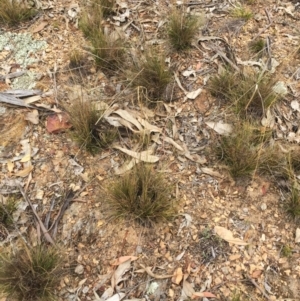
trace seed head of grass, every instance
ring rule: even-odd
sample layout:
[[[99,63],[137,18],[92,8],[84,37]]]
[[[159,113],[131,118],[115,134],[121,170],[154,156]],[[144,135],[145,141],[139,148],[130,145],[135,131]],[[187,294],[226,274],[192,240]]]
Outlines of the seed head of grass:
[[[79,145],[84,147],[88,151],[94,154],[108,147],[116,139],[118,134],[116,129],[106,123],[102,117],[104,112],[96,109],[95,105],[91,102],[78,99],[73,104],[66,108],[70,117],[70,121],[73,127],[72,135]]]
[[[168,220],[176,214],[174,203],[171,197],[171,187],[162,174],[154,170],[151,166],[143,164],[139,164],[109,187],[108,192],[108,203],[114,216],[133,219],[145,225],[149,225],[160,220]]]
[[[25,247],[25,249],[17,251],[15,254],[7,255],[2,253],[0,256],[0,292],[5,296],[14,298],[18,300],[34,301],[43,300],[48,301],[55,299],[55,290],[60,281],[62,274],[63,276],[62,258],[56,249],[42,245],[31,248]]]
[[[166,92],[167,87],[172,79],[172,75],[171,71],[167,68],[164,55],[156,55],[152,52],[148,52],[145,57],[138,65],[134,67],[132,72],[134,77],[132,81],[133,86],[138,87],[144,87],[147,96],[150,100],[149,104],[155,105],[156,101],[162,100],[163,96]]]
[[[27,7],[24,3],[17,0],[1,0],[0,3],[0,23],[2,24],[6,24],[10,26],[14,26],[22,22],[32,19],[37,13],[35,9]]]
[[[247,21],[253,17],[253,13],[249,10],[243,6],[237,6],[231,10],[231,16],[235,18],[243,19],[243,20]]]
[[[174,10],[171,14],[169,18],[169,22],[167,32],[169,41],[171,45],[175,50],[180,51],[191,47],[191,44],[199,29],[200,23],[198,18],[185,12],[182,10]]]
[[[256,127],[247,122],[241,124],[236,126],[236,131],[229,136],[220,136],[219,144],[215,147],[215,151],[218,158],[226,164],[232,177],[235,179],[237,178],[251,175],[255,170],[257,166],[259,157],[259,149],[261,145],[260,141],[264,139],[259,132]]]
[[[234,73],[228,70],[219,75],[212,77],[208,85],[208,89],[211,91],[212,95],[218,97],[226,102],[231,104],[238,115],[244,118],[250,117],[251,118],[261,118],[268,108],[272,106],[280,97],[272,89],[274,85],[275,81],[267,75],[262,76],[255,74],[246,74]]]

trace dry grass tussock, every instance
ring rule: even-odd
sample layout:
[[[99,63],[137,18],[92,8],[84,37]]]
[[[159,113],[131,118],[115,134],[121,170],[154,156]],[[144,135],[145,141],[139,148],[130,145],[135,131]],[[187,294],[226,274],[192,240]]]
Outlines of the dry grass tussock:
[[[164,54],[158,54],[153,50],[147,52],[143,59],[142,59],[135,65],[131,68],[129,76],[134,87],[140,87],[145,90],[145,95],[144,99],[147,105],[151,107],[155,106],[158,102],[164,100],[166,93],[167,88],[170,83],[172,79],[172,74],[166,65],[165,60],[166,58]]]
[[[21,22],[23,22],[29,20],[34,17],[37,13],[37,10],[34,9],[29,7],[21,1],[13,0],[1,0],[0,3],[0,23],[10,25],[8,26],[13,26],[17,25]]]
[[[111,143],[117,139],[118,135],[117,129],[113,127],[104,121],[103,117],[104,111],[102,110],[98,110],[94,104],[89,101],[85,101],[81,98],[76,100],[70,105],[65,107],[70,117],[70,121],[73,127],[73,131],[71,131],[71,135],[75,141],[77,141],[79,145],[84,148],[91,153],[94,154],[100,151],[109,147]]]
[[[260,118],[265,114],[266,110],[272,106],[281,97],[273,91],[273,87],[276,81],[268,75],[264,75],[252,73],[247,74],[235,73],[229,70],[225,70],[222,74],[212,77],[208,85],[208,89],[211,91],[212,95],[222,100],[231,105],[235,112],[240,116],[244,118]]]
[[[162,173],[154,170],[152,166],[140,163],[129,172],[112,183],[108,189],[107,194],[107,201],[113,216],[117,217],[133,219],[145,225],[150,225],[155,222],[162,220],[167,220],[174,216],[176,212],[176,209],[171,195],[172,191],[172,187],[167,182]]]
[[[38,301],[42,300],[46,301],[55,300],[55,291],[64,273],[62,257],[58,250],[44,245],[40,245],[35,247],[30,248],[26,246],[22,250],[18,250],[16,253],[8,255],[2,252],[0,256],[0,292],[5,296],[19,300],[34,301]]]
[[[93,0],[90,6],[86,6],[80,20],[79,25],[85,36],[90,40],[92,47],[92,54],[94,55],[97,66],[103,70],[109,72],[114,71],[120,69],[124,61],[125,49],[124,39],[123,39],[115,32],[109,32],[105,30],[103,25],[104,21],[103,19],[106,15],[106,14],[112,10],[114,5],[114,1],[105,1]]]
[[[180,51],[184,50],[191,47],[192,42],[199,30],[202,24],[202,20],[198,16],[194,16],[188,13],[184,9],[178,10],[174,9],[171,13],[169,17],[167,31],[168,39],[170,44],[175,50]]]

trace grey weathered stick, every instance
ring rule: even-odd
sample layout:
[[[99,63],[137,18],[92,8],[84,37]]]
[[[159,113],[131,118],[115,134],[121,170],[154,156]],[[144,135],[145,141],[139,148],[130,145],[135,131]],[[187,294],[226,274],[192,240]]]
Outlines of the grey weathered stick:
[[[253,280],[248,274],[247,276],[247,280],[248,280],[260,291],[267,300],[270,300],[270,298],[266,293],[255,281],[256,280]]]
[[[46,240],[50,243],[54,245],[55,245],[55,243],[51,236],[48,232],[40,218],[37,213],[31,202],[24,191],[23,189],[19,184],[19,189],[23,197],[27,202],[30,206],[40,226],[41,230],[44,235]]]
[[[12,105],[24,107],[31,108],[36,108],[36,107],[29,105],[28,105],[22,100],[18,98],[14,97],[14,96],[7,93],[0,92],[0,102],[6,103]]]

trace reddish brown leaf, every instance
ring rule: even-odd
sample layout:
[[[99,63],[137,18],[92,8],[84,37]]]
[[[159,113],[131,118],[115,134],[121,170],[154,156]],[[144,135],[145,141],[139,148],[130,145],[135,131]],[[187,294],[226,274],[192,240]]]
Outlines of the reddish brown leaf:
[[[46,128],[49,133],[51,133],[56,134],[64,131],[67,129],[71,128],[72,126],[69,122],[69,116],[67,113],[63,112],[62,113],[48,116],[47,120],[46,121]]]

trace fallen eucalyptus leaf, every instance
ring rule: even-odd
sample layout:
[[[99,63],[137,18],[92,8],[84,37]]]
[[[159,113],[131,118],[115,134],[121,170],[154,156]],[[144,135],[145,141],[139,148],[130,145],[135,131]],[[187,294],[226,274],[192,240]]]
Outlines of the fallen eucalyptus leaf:
[[[117,149],[136,159],[144,162],[153,163],[159,161],[159,157],[150,154],[154,151],[152,149],[140,152],[137,152],[126,149],[119,146],[114,145],[113,148]]]
[[[221,238],[230,243],[238,245],[248,245],[248,243],[244,242],[244,241],[238,238],[234,238],[232,232],[229,230],[223,227],[219,226],[215,226],[214,230],[217,235]]]
[[[25,117],[25,120],[29,121],[33,124],[38,124],[39,122],[39,115],[38,110],[34,110],[32,111],[27,113]]]
[[[232,125],[225,123],[221,122],[223,121],[220,121],[216,122],[206,122],[206,126],[207,125],[218,133],[218,134],[228,136],[232,131]]]
[[[202,88],[201,88],[197,89],[197,90],[186,93],[186,97],[189,99],[192,99],[193,100],[199,96],[202,91]]]
[[[295,243],[300,243],[300,228],[297,228],[296,231],[295,239]]]

